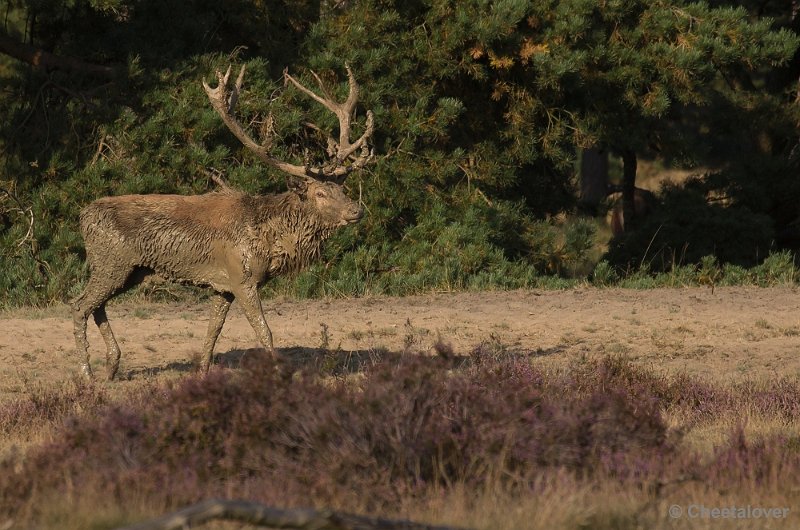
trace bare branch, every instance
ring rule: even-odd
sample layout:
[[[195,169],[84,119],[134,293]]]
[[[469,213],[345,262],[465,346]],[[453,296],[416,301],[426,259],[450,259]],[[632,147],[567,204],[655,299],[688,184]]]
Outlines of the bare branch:
[[[222,191],[228,193],[234,191],[234,190],[224,179],[221,171],[215,168],[209,168],[203,170],[206,175],[216,184],[220,187]]]
[[[18,42],[0,31],[0,52],[38,68],[58,69],[110,78],[115,77],[117,69],[107,66],[90,63],[73,57],[56,55],[34,46]]]
[[[18,248],[25,244],[33,241],[33,236],[35,217],[31,206],[24,206],[12,191],[5,188],[0,188],[0,194],[3,194],[7,198],[11,199],[16,205],[11,207],[3,207],[3,200],[0,200],[0,213],[7,212],[13,212],[27,219],[28,228],[26,234],[17,242],[16,247]]]
[[[154,520],[118,529],[119,530],[181,530],[213,520],[222,519],[279,529],[316,530],[458,530],[453,527],[433,526],[402,520],[393,520],[348,514],[326,510],[300,509],[277,509],[253,502],[230,500],[217,500],[211,499]]]
[[[8,188],[0,187],[0,214],[7,212],[14,213],[25,219],[27,226],[26,234],[16,242],[15,253],[25,244],[29,247],[30,255],[37,264],[37,268],[40,275],[43,279],[52,272],[49,263],[40,257],[38,242],[34,235],[35,221],[35,217],[32,206],[25,206],[14,193],[13,184]],[[16,205],[8,207],[4,205],[5,199],[9,199]]]

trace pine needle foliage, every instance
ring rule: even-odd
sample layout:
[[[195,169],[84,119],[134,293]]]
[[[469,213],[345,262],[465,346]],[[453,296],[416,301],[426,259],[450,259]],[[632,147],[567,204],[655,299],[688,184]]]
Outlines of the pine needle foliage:
[[[112,82],[60,70],[44,71],[2,55],[0,64],[6,119],[0,126],[0,183],[35,215],[31,238],[23,209],[0,204],[3,304],[39,304],[68,299],[79,291],[86,274],[77,223],[79,208],[100,196],[133,193],[201,193],[215,188],[207,170],[222,170],[230,184],[253,194],[282,191],[286,177],[259,163],[231,137],[208,104],[199,82],[231,63],[248,65],[249,75],[239,106],[249,126],[257,131],[270,112],[275,118],[276,143],[283,157],[301,163],[304,151],[323,153],[325,137],[301,125],[305,120],[335,128],[333,117],[278,81],[285,67],[311,86],[313,69],[338,97],[347,92],[343,64],[351,65],[361,86],[360,109],[372,109],[378,126],[373,137],[377,162],[347,180],[352,194],[362,193],[368,216],[357,226],[339,233],[327,248],[324,262],[293,278],[276,280],[269,288],[304,296],[418,292],[431,289],[506,288],[541,284],[543,274],[580,277],[589,271],[594,232],[591,223],[565,223],[552,220],[575,207],[575,162],[579,149],[601,142],[615,150],[660,155],[692,165],[757,151],[772,165],[759,163],[742,177],[733,162],[718,175],[735,175],[718,186],[741,190],[743,181],[759,192],[738,194],[757,221],[758,248],[777,231],[762,219],[788,226],[798,213],[768,185],[776,183],[761,168],[772,167],[770,175],[785,175],[797,137],[796,104],[790,102],[784,73],[798,45],[797,33],[785,20],[753,17],[745,7],[680,1],[488,0],[363,0],[340,2],[302,0],[209,2],[107,0],[101,1],[48,0],[9,3],[5,34],[51,52],[117,68]],[[778,118],[758,120],[760,136],[754,140],[736,126],[767,108]],[[641,260],[644,249],[625,243],[631,261]],[[756,206],[744,202],[761,197]]]

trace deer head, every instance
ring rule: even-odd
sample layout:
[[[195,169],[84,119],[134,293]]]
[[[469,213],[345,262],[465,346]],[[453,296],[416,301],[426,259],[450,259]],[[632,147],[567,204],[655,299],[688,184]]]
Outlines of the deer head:
[[[332,182],[328,182],[312,179],[306,180],[296,180],[291,183],[292,190],[303,200],[305,211],[312,211],[315,218],[319,219],[321,225],[327,227],[336,227],[357,223],[363,216],[364,211],[362,206],[345,195],[342,185]]]

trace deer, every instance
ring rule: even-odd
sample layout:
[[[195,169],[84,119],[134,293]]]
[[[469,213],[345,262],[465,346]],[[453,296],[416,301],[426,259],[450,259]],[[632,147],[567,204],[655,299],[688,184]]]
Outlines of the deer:
[[[293,86],[335,114],[339,123],[338,140],[327,136],[327,162],[312,164],[307,154],[301,166],[272,156],[274,131],[264,130],[256,142],[236,116],[235,107],[241,93],[245,72],[243,65],[233,86],[229,85],[230,65],[224,75],[217,70],[217,86],[213,88],[203,78],[202,85],[212,107],[232,134],[260,160],[286,174],[289,190],[280,194],[250,195],[223,184],[220,190],[198,195],[145,194],[104,197],[91,203],[80,212],[80,228],[85,244],[89,278],[84,291],[71,302],[76,345],[82,373],[92,379],[87,331],[88,316],[92,315],[106,346],[106,373],[112,381],[119,370],[121,352],[108,321],[105,307],[108,300],[149,278],[208,287],[214,292],[208,327],[201,353],[193,359],[197,371],[208,372],[213,360],[215,346],[233,300],[238,300],[260,343],[279,365],[282,360],[274,348],[272,333],[265,317],[257,288],[270,278],[301,269],[319,257],[323,243],[339,228],[359,222],[365,212],[362,204],[347,197],[344,187],[345,177],[371,163],[375,152],[368,145],[374,129],[373,112],[367,111],[362,135],[351,142],[351,128],[360,89],[349,66],[345,65],[350,90],[345,101],[339,102],[332,97],[319,76],[312,71],[322,95],[304,86],[284,69],[284,87]],[[321,132],[312,122],[305,124]]]

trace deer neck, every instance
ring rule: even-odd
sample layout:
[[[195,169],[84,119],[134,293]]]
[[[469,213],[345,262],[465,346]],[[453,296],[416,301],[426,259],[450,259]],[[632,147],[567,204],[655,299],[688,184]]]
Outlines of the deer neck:
[[[273,197],[278,200],[270,205],[260,217],[259,228],[260,238],[263,243],[264,256],[269,264],[268,269],[270,274],[278,274],[282,272],[299,270],[320,256],[322,245],[332,234],[336,227],[326,226],[315,212],[309,208],[296,194],[288,193]]]

